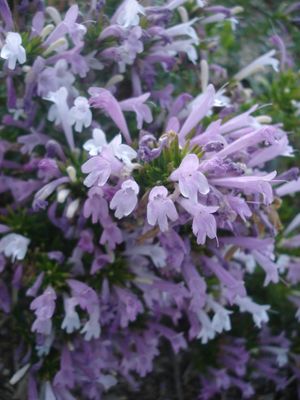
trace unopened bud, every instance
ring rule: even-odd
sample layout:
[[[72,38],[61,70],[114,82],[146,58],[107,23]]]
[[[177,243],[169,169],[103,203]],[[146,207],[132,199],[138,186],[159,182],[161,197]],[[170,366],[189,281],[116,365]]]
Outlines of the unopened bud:
[[[47,7],[46,8],[46,12],[55,23],[57,26],[62,20],[60,14],[57,9],[51,6]]]
[[[66,212],[66,216],[68,219],[72,219],[74,216],[79,207],[80,201],[79,199],[74,199],[68,206]]]
[[[77,180],[77,176],[75,168],[72,166],[68,166],[66,169],[67,172],[69,177],[72,182],[76,182]]]

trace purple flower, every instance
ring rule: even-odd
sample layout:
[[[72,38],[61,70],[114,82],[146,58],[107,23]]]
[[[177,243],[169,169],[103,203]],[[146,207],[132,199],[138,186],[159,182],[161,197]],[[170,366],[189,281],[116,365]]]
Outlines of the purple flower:
[[[84,202],[83,213],[84,217],[87,218],[92,217],[92,223],[94,224],[100,221],[103,225],[104,220],[108,217],[108,205],[106,201],[103,196],[103,190],[99,187],[92,187],[88,192],[88,199]]]
[[[246,176],[230,177],[209,179],[210,183],[217,186],[231,188],[235,188],[240,189],[247,194],[250,193],[258,193],[262,195],[264,203],[268,204],[272,203],[273,199],[273,191],[270,183],[276,175],[276,171],[272,171],[274,172],[264,175],[252,176]]]
[[[43,294],[37,297],[31,302],[30,307],[31,310],[34,310],[36,317],[36,319],[32,326],[32,331],[35,331],[44,335],[50,335],[52,328],[52,323],[51,319],[54,313],[55,307],[55,301],[57,297],[55,292],[51,286],[48,287]]]
[[[146,93],[136,98],[132,98],[125,100],[124,100],[119,103],[123,111],[132,111],[136,113],[137,123],[137,129],[141,129],[143,125],[143,121],[145,120],[145,122],[149,123],[153,121],[152,114],[150,108],[146,105],[144,104],[147,99],[149,98],[150,94],[151,93]]]
[[[54,386],[61,386],[69,388],[73,388],[75,384],[75,380],[74,367],[72,360],[71,353],[67,346],[64,346],[64,347],[62,351],[60,363],[60,371],[55,375],[54,382]]]
[[[183,275],[189,289],[191,296],[190,307],[195,313],[204,307],[206,300],[206,292],[207,286],[204,280],[191,262],[183,262]]]
[[[216,261],[211,258],[205,257],[201,257],[207,267],[212,270],[219,280],[221,284],[225,286],[229,290],[227,290],[226,294],[231,304],[237,297],[246,296],[246,291],[244,286],[244,282],[240,279],[236,279],[231,272],[227,271],[223,266],[218,264]]]
[[[131,143],[131,139],[127,124],[123,114],[119,103],[111,93],[111,92],[106,89],[93,87],[89,89],[89,94],[91,95],[90,102],[91,106],[104,110],[111,118],[122,132],[127,143]]]
[[[173,222],[178,219],[178,214],[174,204],[172,200],[168,197],[168,193],[167,189],[163,186],[156,186],[149,192],[149,201],[147,207],[147,220],[150,225],[154,225],[158,224],[161,231],[164,232],[168,230],[168,218]]]
[[[91,158],[84,163],[81,168],[82,172],[88,174],[83,183],[88,187],[94,186],[103,186],[108,180],[110,176],[111,172],[111,164],[106,159],[101,156],[96,156]]]
[[[59,59],[53,67],[49,67],[45,68],[42,72],[38,74],[37,78],[37,82],[38,86],[37,89],[39,96],[47,96],[51,92],[55,92],[64,86],[70,91],[75,80],[74,76],[69,70],[67,61],[64,59]]]
[[[74,304],[78,304],[82,309],[87,311],[89,315],[89,318],[80,332],[85,334],[85,340],[89,341],[93,338],[99,338],[101,331],[100,322],[99,324],[100,313],[99,300],[97,295],[95,291],[90,287],[84,283],[74,279],[70,279],[67,281],[72,291],[72,297],[76,303],[69,302],[68,304],[70,307],[69,311],[69,315],[65,314],[67,319],[64,325],[69,329],[78,326],[78,322],[77,317],[74,313]]]
[[[215,217],[211,214],[218,210],[218,207],[209,206],[203,207],[205,206],[198,206],[198,210],[193,219],[192,229],[194,234],[197,238],[197,244],[204,244],[207,236],[212,239],[217,237],[217,227]]]
[[[58,166],[56,161],[50,158],[44,158],[39,161],[38,166],[38,170],[39,168],[38,174],[40,178],[46,180],[44,181],[49,181],[49,180],[54,178],[58,178],[60,174]]]
[[[7,0],[3,0],[0,5],[0,12],[2,19],[5,24],[5,26],[6,30],[10,30],[13,29],[14,24],[12,16],[9,5],[8,6]]]
[[[180,129],[179,134],[180,141],[182,141],[191,130],[196,127],[196,126],[200,121],[209,111],[212,107],[214,102],[215,95],[215,91],[213,85],[209,85],[204,93],[200,97],[195,99],[192,103],[192,110],[190,114]]]
[[[110,203],[110,207],[112,210],[116,210],[115,213],[116,218],[120,219],[132,213],[135,208],[137,204],[138,200],[137,196],[139,192],[139,187],[134,180],[127,180],[122,183],[121,188],[115,194],[112,199]]]
[[[182,161],[179,167],[169,176],[172,181],[177,181],[179,184],[180,193],[185,197],[196,203],[198,198],[198,193],[205,195],[209,192],[209,187],[208,182],[206,178],[199,170],[199,161],[198,157],[194,154],[188,154]]]
[[[139,300],[131,291],[117,287],[115,287],[116,292],[120,303],[119,309],[120,319],[120,325],[122,328],[127,327],[130,321],[135,321],[138,314],[143,312],[144,310],[142,303]]]
[[[216,212],[220,208],[217,206],[206,206],[199,203],[193,203],[188,199],[179,199],[179,204],[187,211],[193,216],[193,220],[192,229],[194,234],[197,238],[197,244],[204,244],[207,236],[212,239],[217,237],[217,224],[215,218],[212,214]]]
[[[103,244],[107,244],[110,250],[114,250],[117,244],[119,244],[123,242],[123,236],[122,232],[118,226],[110,220],[105,220],[107,221],[103,221],[103,230],[102,234],[100,238],[100,244],[105,245]]]

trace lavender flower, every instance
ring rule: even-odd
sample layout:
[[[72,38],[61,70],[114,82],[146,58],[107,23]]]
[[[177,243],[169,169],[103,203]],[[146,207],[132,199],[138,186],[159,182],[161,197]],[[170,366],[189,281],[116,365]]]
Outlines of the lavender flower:
[[[170,180],[179,182],[179,188],[182,195],[187,198],[191,199],[192,202],[196,203],[197,201],[198,193],[205,195],[210,191],[209,187],[208,182],[205,176],[199,170],[199,161],[198,157],[194,154],[187,154],[178,168],[170,174]]]
[[[38,333],[45,335],[50,335],[52,327],[52,321],[51,319],[54,313],[55,307],[56,293],[50,285],[44,292],[43,294],[37,297],[31,302],[30,309],[35,311],[36,319],[32,326],[32,331],[36,331]]]
[[[169,380],[174,378],[163,370],[171,363],[178,378],[178,398],[182,389],[188,393],[191,380],[201,399],[224,397],[248,398],[270,387],[275,396],[287,387],[292,397],[297,398],[296,387],[300,383],[299,357],[295,354],[300,305],[297,287],[300,281],[298,248],[300,219],[296,217],[285,230],[280,219],[282,198],[300,190],[297,170],[277,163],[278,156],[287,157],[292,167],[294,153],[290,141],[297,135],[287,135],[284,129],[288,121],[291,133],[297,113],[297,92],[293,88],[294,71],[287,71],[273,83],[271,91],[266,76],[258,97],[251,79],[261,80],[260,72],[269,66],[278,69],[273,50],[234,74],[234,81],[227,70],[216,63],[227,64],[222,46],[235,32],[239,7],[208,6],[206,1],[170,0],[166,2],[124,0],[115,6],[112,1],[91,1],[87,7],[44,7],[40,0],[22,1],[11,10],[6,0],[0,2],[0,22],[3,89],[1,93],[0,186],[0,310],[0,334],[8,348],[1,352],[0,369],[6,368],[16,391],[31,399],[60,399],[117,397],[128,384],[137,395],[140,387],[147,387],[148,375],[156,368]],[[267,109],[271,115],[257,115],[271,93],[275,102],[292,104],[275,116],[272,106]],[[182,366],[196,362],[202,367],[191,373],[187,367],[182,380]],[[285,62],[285,44],[276,40]],[[214,356],[213,366],[206,356],[208,350]],[[286,87],[286,94],[281,89],[281,77]],[[287,8],[285,24],[291,17]],[[272,169],[281,169],[279,177]]]
[[[178,214],[174,205],[173,201],[168,197],[168,193],[167,189],[163,186],[156,186],[150,191],[149,196],[149,201],[147,207],[147,220],[150,225],[158,224],[162,232],[168,231],[168,218],[173,222],[177,220]]]
[[[139,192],[139,187],[135,181],[131,180],[127,180],[122,183],[121,189],[116,192],[112,199],[110,203],[110,208],[116,210],[115,213],[116,218],[120,219],[132,213],[136,206],[138,201],[137,195]]]

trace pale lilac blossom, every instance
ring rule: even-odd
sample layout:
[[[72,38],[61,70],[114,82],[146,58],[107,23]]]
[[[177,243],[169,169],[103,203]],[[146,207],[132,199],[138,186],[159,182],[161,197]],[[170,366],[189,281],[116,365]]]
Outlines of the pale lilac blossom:
[[[127,143],[131,144],[131,139],[127,124],[122,111],[119,103],[113,95],[107,89],[91,87],[89,90],[91,97],[89,101],[91,106],[97,108],[101,109],[107,113],[115,123],[122,133]]]
[[[83,173],[88,174],[83,183],[88,187],[92,187],[93,185],[101,187],[107,182],[109,178],[112,171],[111,165],[109,161],[104,158],[100,156],[96,156],[91,158],[83,164],[81,169]]]
[[[194,154],[188,154],[182,161],[180,165],[170,176],[170,180],[178,182],[180,192],[184,197],[189,198],[192,202],[197,203],[198,193],[204,195],[208,194],[209,190],[209,185],[207,180],[204,174],[199,171],[199,158]]]
[[[120,189],[116,192],[112,199],[110,203],[110,208],[115,211],[115,217],[120,219],[131,214],[135,208],[137,204],[138,200],[137,196],[139,192],[139,187],[134,180],[125,180],[122,184]]]
[[[147,220],[149,224],[153,226],[158,224],[161,231],[164,232],[168,230],[168,218],[174,223],[178,218],[178,214],[174,204],[170,197],[169,198],[167,189],[163,186],[156,186],[152,188],[149,194],[149,201],[147,207]]]
[[[55,292],[51,286],[48,286],[44,293],[33,300],[30,305],[30,309],[35,311],[36,319],[33,324],[31,330],[44,335],[50,335],[52,328],[52,320],[51,320],[55,310],[55,302],[57,297]]]

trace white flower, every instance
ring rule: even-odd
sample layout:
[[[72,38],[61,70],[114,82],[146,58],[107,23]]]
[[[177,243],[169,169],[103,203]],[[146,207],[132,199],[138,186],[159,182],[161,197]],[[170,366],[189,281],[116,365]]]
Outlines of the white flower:
[[[285,271],[288,267],[291,261],[291,260],[289,256],[285,254],[281,254],[278,258],[277,261],[278,271],[281,273],[285,272]]]
[[[116,135],[108,145],[105,133],[100,129],[97,128],[93,130],[93,139],[89,139],[88,141],[84,143],[83,148],[88,151],[91,156],[99,155],[106,146],[112,151],[114,156],[121,160],[129,169],[132,167],[132,160],[137,157],[137,152],[129,146],[125,144],[122,144],[122,138],[121,134]]]
[[[123,163],[129,166],[131,165],[131,161],[135,158],[137,157],[137,155],[136,151],[129,146],[125,144],[122,144],[122,138],[121,134],[119,134],[110,142],[110,146],[113,152],[116,157],[123,161]]]
[[[86,322],[84,326],[80,332],[85,334],[84,339],[88,341],[92,339],[93,338],[98,339],[100,336],[101,332],[101,328],[99,322],[99,313],[97,309],[90,315],[90,319]]]
[[[48,120],[52,121],[56,125],[58,125],[64,121],[66,117],[68,118],[69,113],[69,109],[67,103],[68,91],[66,87],[60,87],[57,91],[53,92],[49,92],[45,99],[54,103],[50,108],[48,112]]]
[[[229,315],[233,313],[225,308],[218,303],[214,301],[211,297],[208,297],[208,304],[209,306],[214,312],[215,313],[212,319],[212,327],[216,332],[220,333],[223,331],[229,331],[231,328],[231,323]]]
[[[235,80],[240,81],[257,72],[263,70],[267,66],[272,66],[275,71],[278,72],[279,68],[279,62],[280,61],[275,58],[274,59],[275,51],[274,49],[259,57],[252,62],[237,73],[234,77]]]
[[[140,21],[140,19],[139,14],[145,15],[144,7],[139,4],[136,0],[125,0],[125,2],[120,6],[118,11],[116,20],[117,24],[122,26],[125,28],[138,25]]]
[[[77,304],[76,300],[73,298],[65,298],[64,301],[65,316],[61,326],[61,328],[66,330],[67,333],[71,333],[75,330],[79,329],[80,327],[80,321],[79,316],[75,308]]]
[[[172,27],[165,30],[165,33],[169,36],[173,37],[180,36],[185,36],[183,35],[189,36],[192,40],[195,45],[199,44],[199,38],[195,30],[192,26],[197,20],[197,18],[195,18],[190,21],[184,23],[178,24]]]
[[[107,375],[101,374],[100,378],[98,380],[105,389],[106,391],[110,389],[113,386],[117,384],[117,381],[115,377],[111,375]]]
[[[200,7],[202,8],[206,5],[206,1],[202,0],[197,0],[197,4],[199,8]]]
[[[24,47],[20,44],[22,43],[22,39],[19,33],[15,32],[8,32],[7,36],[6,37],[5,43],[1,50],[1,54],[0,55],[2,59],[8,60],[8,68],[12,70],[14,70],[16,66],[16,64],[17,60],[20,64],[22,64],[26,62],[26,53]]]
[[[11,257],[13,261],[18,260],[22,260],[25,258],[30,240],[23,236],[18,234],[12,233],[10,233],[2,238],[0,241],[0,253],[4,253],[6,257]]]
[[[75,131],[78,132],[82,132],[83,127],[87,128],[91,125],[92,119],[92,115],[88,101],[85,97],[80,96],[75,99],[74,104],[74,105],[70,110],[69,116],[69,120],[71,125],[75,124]]]
[[[166,53],[171,56],[175,56],[179,53],[181,52],[185,52],[188,58],[191,62],[195,64],[197,60],[198,56],[197,52],[194,46],[194,40],[192,39],[188,39],[184,40],[178,40],[164,46],[154,46],[153,49],[154,53],[162,54]]]
[[[241,312],[247,312],[251,313],[256,326],[261,329],[262,323],[270,321],[267,312],[267,310],[271,309],[269,305],[261,305],[254,303],[250,297],[243,297],[237,296],[235,300],[235,302],[239,307]]]
[[[83,148],[90,153],[89,154],[89,155],[94,156],[101,154],[103,147],[107,146],[107,142],[105,134],[102,130],[103,129],[95,128],[92,134],[93,138],[84,143]]]
[[[72,128],[69,122],[69,112],[70,112],[67,101],[68,93],[67,87],[62,86],[57,91],[53,92],[49,92],[45,99],[54,103],[50,108],[48,112],[48,120],[53,121],[55,125],[61,124],[63,128],[65,136],[70,148],[74,150],[74,140],[73,135]]]
[[[247,254],[239,250],[237,250],[234,256],[237,260],[243,263],[243,264],[246,268],[247,272],[251,274],[254,273],[256,266],[256,262],[252,255],[251,254]]]
[[[276,361],[279,367],[281,367],[285,366],[288,362],[288,357],[289,349],[287,348],[283,348],[275,346],[263,346],[262,349],[267,351],[275,355],[276,357]]]
[[[208,316],[204,311],[200,310],[197,314],[201,324],[201,329],[197,337],[200,339],[202,344],[206,344],[209,340],[214,339],[216,331],[214,329],[211,321]]]

